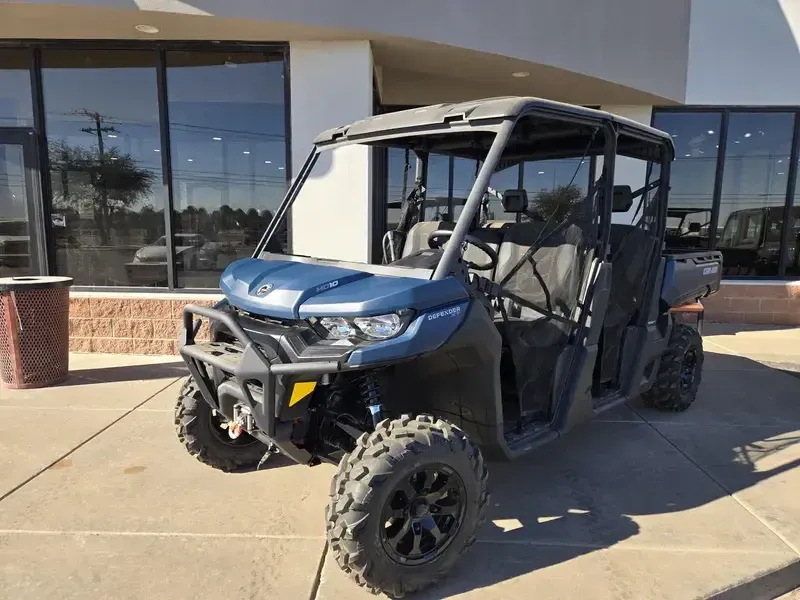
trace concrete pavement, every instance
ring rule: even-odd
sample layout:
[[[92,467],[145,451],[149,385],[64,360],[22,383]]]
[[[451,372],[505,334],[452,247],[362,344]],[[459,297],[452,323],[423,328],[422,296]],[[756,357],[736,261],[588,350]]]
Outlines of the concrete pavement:
[[[492,500],[490,519],[475,546],[452,575],[421,598],[691,598],[746,599],[775,598],[800,585],[800,339],[800,329],[751,328],[707,325],[705,378],[696,406],[678,416],[650,411],[637,402],[612,412],[516,463],[490,465]],[[148,598],[354,599],[372,597],[349,582],[325,551],[323,516],[332,466],[307,468],[278,461],[265,471],[233,474],[218,473],[189,458],[174,437],[171,410],[184,372],[174,357],[73,355],[71,380],[58,388],[0,393],[0,598]]]

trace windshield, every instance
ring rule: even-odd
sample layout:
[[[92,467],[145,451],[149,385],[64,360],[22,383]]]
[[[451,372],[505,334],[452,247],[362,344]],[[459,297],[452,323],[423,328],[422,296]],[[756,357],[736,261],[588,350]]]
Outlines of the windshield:
[[[474,176],[459,198],[451,198],[448,167],[451,156],[475,155],[471,160],[473,165],[484,157],[495,137],[494,132],[477,130],[467,133],[431,134],[383,141],[375,144],[354,144],[320,152],[285,215],[276,212],[277,222],[269,224],[270,235],[263,250],[273,253],[361,263],[370,262],[369,233],[375,229],[406,231],[417,222],[428,220],[455,221],[462,210],[474,181]],[[373,172],[385,177],[388,204],[376,205],[373,200],[381,192],[374,189]],[[386,216],[386,223],[375,228],[375,210]],[[445,143],[449,146],[447,152],[423,151],[424,147],[434,148]]]

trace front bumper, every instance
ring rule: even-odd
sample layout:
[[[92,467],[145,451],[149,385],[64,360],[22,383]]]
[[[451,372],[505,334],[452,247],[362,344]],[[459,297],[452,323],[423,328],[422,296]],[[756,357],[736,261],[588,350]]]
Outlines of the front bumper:
[[[295,383],[303,381],[317,381],[320,377],[352,369],[347,364],[337,360],[290,362],[283,361],[280,340],[269,336],[259,336],[259,343],[241,326],[236,317],[227,311],[190,304],[184,307],[182,331],[179,342],[179,351],[206,402],[231,420],[234,405],[243,404],[249,409],[259,430],[284,453],[298,462],[308,462],[313,457],[290,442],[291,424],[290,419],[279,420],[280,415],[286,416],[286,404],[290,392]],[[238,345],[222,341],[196,342],[195,337],[199,327],[195,317],[205,317],[213,324],[221,325],[226,334],[238,341]]]

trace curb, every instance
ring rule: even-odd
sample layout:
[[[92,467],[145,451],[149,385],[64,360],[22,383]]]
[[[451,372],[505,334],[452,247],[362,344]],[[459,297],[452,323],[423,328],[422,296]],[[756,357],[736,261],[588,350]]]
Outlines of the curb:
[[[800,587],[800,556],[791,562],[779,568],[764,572],[750,579],[737,583],[706,596],[703,600],[774,600]]]

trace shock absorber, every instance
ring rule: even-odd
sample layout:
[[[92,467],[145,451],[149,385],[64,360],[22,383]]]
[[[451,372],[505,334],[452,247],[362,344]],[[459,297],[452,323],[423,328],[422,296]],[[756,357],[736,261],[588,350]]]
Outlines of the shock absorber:
[[[359,381],[359,387],[362,400],[369,410],[372,417],[373,425],[376,429],[378,424],[382,419],[381,393],[379,381],[374,371],[368,371]]]

